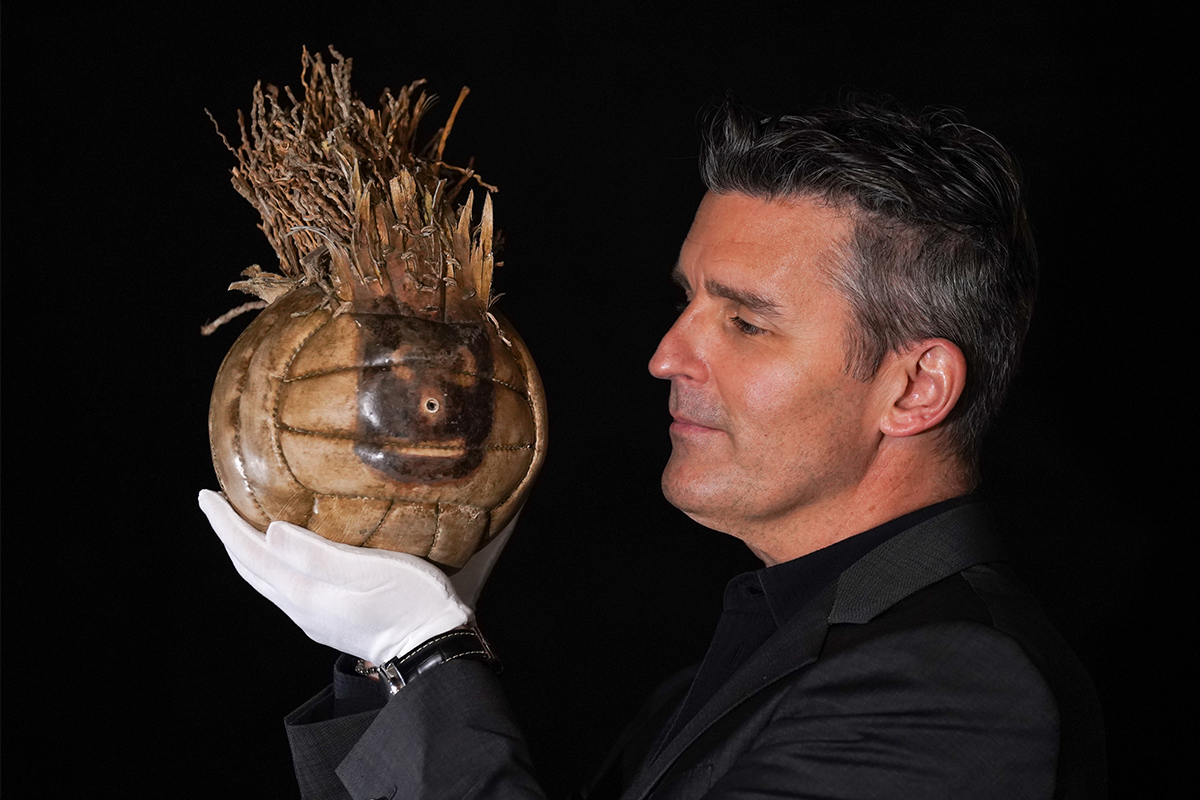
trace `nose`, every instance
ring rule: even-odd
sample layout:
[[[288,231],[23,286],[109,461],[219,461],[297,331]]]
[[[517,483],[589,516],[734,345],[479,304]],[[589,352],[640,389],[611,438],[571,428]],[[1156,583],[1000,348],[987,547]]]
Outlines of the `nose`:
[[[696,346],[694,324],[691,314],[692,310],[689,305],[679,316],[660,342],[649,363],[649,371],[655,378],[666,379],[686,378],[696,381],[703,381],[706,373],[706,368]]]

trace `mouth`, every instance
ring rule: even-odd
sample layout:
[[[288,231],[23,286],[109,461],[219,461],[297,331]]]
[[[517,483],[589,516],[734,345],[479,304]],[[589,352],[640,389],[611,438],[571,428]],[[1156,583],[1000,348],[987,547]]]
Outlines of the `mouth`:
[[[472,472],[482,460],[483,448],[472,447],[463,438],[440,441],[415,441],[384,437],[371,441],[359,441],[354,444],[353,452],[361,462],[391,479],[405,484],[428,483],[461,479]]]
[[[373,443],[379,451],[409,458],[463,458],[468,452],[465,440],[461,438],[450,440],[426,442],[415,442],[387,437]]]
[[[673,384],[668,404],[668,410],[673,420],[670,426],[671,434],[690,434],[697,435],[724,431],[725,417],[718,405],[702,398],[693,392],[682,391]]]
[[[678,433],[715,433],[721,430],[699,421],[676,414],[672,414],[673,420],[670,426],[670,431]]]
[[[461,458],[467,454],[464,440],[458,439],[444,442],[400,443],[389,443],[389,449],[397,454],[409,457]]]

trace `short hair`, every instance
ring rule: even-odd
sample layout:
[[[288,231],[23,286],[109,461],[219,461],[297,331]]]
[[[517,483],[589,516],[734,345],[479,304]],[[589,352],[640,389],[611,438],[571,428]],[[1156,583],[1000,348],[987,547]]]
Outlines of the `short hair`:
[[[969,368],[964,393],[945,423],[943,445],[973,473],[977,470],[983,435],[996,414],[1016,370],[1037,290],[1037,255],[1024,205],[1022,180],[1015,158],[992,136],[966,124],[960,113],[943,109],[911,114],[891,101],[869,101],[850,96],[837,107],[798,116],[760,117],[728,96],[710,107],[702,130],[701,175],[708,188],[715,193],[739,193],[764,199],[808,197],[849,210],[856,224],[841,263],[831,269],[831,278],[850,303],[854,319],[846,333],[846,372],[863,381],[874,376],[888,353],[925,338],[946,338],[962,349]]]

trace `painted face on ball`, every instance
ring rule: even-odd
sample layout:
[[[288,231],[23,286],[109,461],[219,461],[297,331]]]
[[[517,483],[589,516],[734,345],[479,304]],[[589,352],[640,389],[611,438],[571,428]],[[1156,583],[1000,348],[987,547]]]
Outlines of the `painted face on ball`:
[[[492,429],[494,410],[494,387],[488,378],[494,371],[489,334],[482,323],[444,323],[397,314],[356,314],[362,336],[363,360],[358,383],[358,417],[362,441],[354,446],[355,454],[370,467],[399,482],[426,483],[463,478],[480,465]]]

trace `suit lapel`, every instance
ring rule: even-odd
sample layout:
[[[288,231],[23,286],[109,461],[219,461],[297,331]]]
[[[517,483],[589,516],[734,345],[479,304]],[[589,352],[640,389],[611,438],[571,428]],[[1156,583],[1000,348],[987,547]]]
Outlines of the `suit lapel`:
[[[624,800],[646,797],[654,788],[684,751],[714,724],[740,704],[777,681],[815,660],[820,653],[828,626],[826,622],[835,598],[835,588],[832,584],[811,601],[750,657],[724,685],[700,708],[692,719],[649,760],[623,795]]]
[[[898,534],[875,548],[845,571],[837,580],[837,594],[828,623],[865,623],[918,590],[976,564],[1001,560],[1002,548],[993,533],[984,508],[980,503],[955,508]]]
[[[660,747],[659,752],[649,759],[622,797],[626,800],[640,800],[650,794],[688,747],[727,714],[765,688],[813,662],[820,653],[831,623],[864,623],[917,590],[974,565],[1000,559],[1001,549],[991,532],[981,505],[957,507],[899,534],[869,552],[806,605],[755,652],[676,735]]]

